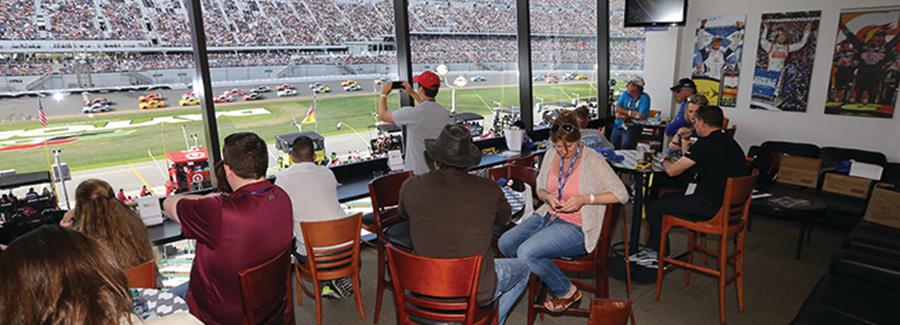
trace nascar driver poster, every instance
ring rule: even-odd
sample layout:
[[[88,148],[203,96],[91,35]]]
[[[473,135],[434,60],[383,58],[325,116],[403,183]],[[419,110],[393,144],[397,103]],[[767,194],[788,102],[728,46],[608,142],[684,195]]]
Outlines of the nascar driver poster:
[[[874,9],[845,9],[840,15],[830,78],[830,85],[826,104],[825,113],[830,114],[888,118],[893,118],[900,80],[900,36],[900,6]]]
[[[700,18],[696,32],[696,42],[694,48],[692,77],[698,87],[698,93],[707,97],[710,103],[725,107],[735,107],[739,80],[739,73],[744,34],[745,15],[737,15],[735,16],[723,16]]]
[[[809,11],[807,12],[773,13],[763,14],[752,89],[751,108],[778,111],[806,112],[808,95],[815,54],[821,11]]]

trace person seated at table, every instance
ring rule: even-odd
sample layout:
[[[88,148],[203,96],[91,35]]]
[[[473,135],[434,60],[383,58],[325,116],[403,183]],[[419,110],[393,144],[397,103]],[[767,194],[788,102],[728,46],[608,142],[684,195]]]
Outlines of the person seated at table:
[[[683,154],[688,151],[693,137],[697,139],[697,135],[693,125],[696,119],[695,116],[696,111],[701,108],[708,105],[708,101],[706,97],[702,95],[691,95],[687,100],[687,106],[683,113],[684,118],[688,126],[679,128],[668,143],[668,149],[669,153],[676,153]]]
[[[307,253],[301,229],[300,222],[333,220],[343,218],[347,216],[337,200],[337,188],[338,184],[333,173],[329,168],[317,165],[315,159],[314,143],[310,137],[300,136],[293,141],[290,154],[292,165],[288,168],[276,174],[275,184],[285,190],[290,197],[293,210],[294,254],[300,264],[305,262]],[[347,278],[326,282],[322,288],[322,295],[331,298],[341,298],[350,296],[352,292],[352,285]]]
[[[201,324],[197,319],[187,313],[177,313],[154,320],[142,320],[132,312],[132,299],[125,274],[116,260],[103,245],[81,233],[56,226],[43,226],[18,238],[3,253],[0,263],[0,298],[0,324]]]
[[[170,196],[163,203],[165,215],[181,225],[182,234],[186,239],[196,239],[196,251],[191,273],[186,300],[192,314],[205,323],[237,323],[243,316],[243,301],[238,273],[260,264],[289,250],[292,242],[292,207],[290,198],[284,190],[272,184],[265,179],[268,162],[268,151],[266,143],[254,133],[243,132],[231,134],[225,138],[223,149],[224,173],[232,191],[228,194],[216,193],[207,196],[189,195]],[[272,278],[268,286],[284,286],[283,279]]]
[[[26,200],[33,200],[38,198],[39,196],[39,194],[35,191],[33,187],[31,188],[29,188],[29,189],[25,196]]]
[[[0,197],[0,204],[3,204],[12,203],[12,202],[8,195],[6,194],[2,194],[2,197]]]
[[[678,112],[674,115],[673,119],[666,127],[664,131],[666,137],[669,138],[673,137],[680,128],[692,128],[692,123],[685,112],[689,103],[689,97],[697,93],[695,92],[697,91],[695,82],[689,78],[682,78],[674,85],[670,89],[676,102],[679,106]]]
[[[581,142],[587,147],[597,150],[601,148],[614,148],[613,144],[605,137],[605,126],[598,129],[591,129],[587,127],[588,123],[590,120],[590,113],[587,107],[582,106],[575,109],[574,111],[577,118],[581,134]]]
[[[400,190],[399,216],[410,221],[410,233],[415,253],[424,256],[438,258],[452,258],[482,255],[483,261],[478,289],[478,302],[483,306],[498,300],[499,323],[503,324],[509,312],[527,285],[529,273],[528,267],[519,259],[495,259],[492,247],[493,225],[506,225],[511,217],[511,208],[501,188],[489,179],[468,174],[468,169],[479,164],[482,152],[474,145],[470,132],[463,126],[454,124],[445,126],[437,139],[425,139],[426,160],[433,164],[434,170],[424,175],[415,176],[405,181]]]
[[[636,76],[630,79],[626,86],[626,91],[621,94],[615,104],[615,117],[614,128],[611,135],[611,141],[617,149],[635,149],[637,144],[637,137],[641,134],[642,126],[631,123],[633,121],[644,120],[650,114],[650,98],[648,94],[643,92],[645,83],[643,78]]]
[[[722,129],[724,116],[722,110],[717,106],[704,106],[695,113],[696,120],[694,126],[700,138],[683,157],[674,162],[668,157],[664,158],[663,167],[667,175],[674,177],[691,170],[693,174],[685,192],[670,193],[657,200],[650,203],[647,209],[647,217],[650,227],[649,238],[644,249],[631,258],[647,268],[658,268],[658,256],[663,214],[672,215],[679,218],[697,221],[710,220],[721,208],[727,178],[745,176],[749,174],[743,150],[733,138],[725,134]]]
[[[148,232],[139,215],[115,197],[115,191],[106,181],[95,179],[88,179],[78,185],[75,192],[76,203],[75,208],[67,212],[60,222],[61,226],[70,227],[96,240],[108,250],[122,268],[127,269],[156,259],[153,246],[149,238]]]
[[[535,213],[502,235],[497,245],[504,256],[515,257],[524,261],[532,272],[546,284],[553,296],[545,302],[545,307],[552,312],[564,311],[582,298],[581,293],[550,259],[555,258],[583,255],[594,250],[600,234],[606,205],[627,202],[629,195],[623,183],[601,155],[593,150],[586,150],[580,140],[581,136],[574,113],[569,110],[561,113],[550,128],[550,137],[553,147],[543,159],[537,181],[538,196],[545,203]]]

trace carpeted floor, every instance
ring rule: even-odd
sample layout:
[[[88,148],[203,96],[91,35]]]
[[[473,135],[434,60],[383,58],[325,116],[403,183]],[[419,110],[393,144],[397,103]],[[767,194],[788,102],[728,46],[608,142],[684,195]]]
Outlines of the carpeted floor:
[[[746,236],[744,313],[738,311],[734,285],[727,286],[726,308],[728,324],[786,324],[791,321],[805,298],[821,276],[827,272],[830,257],[839,247],[845,236],[843,232],[821,227],[816,228],[810,245],[805,247],[800,260],[795,260],[794,255],[799,228],[799,223],[757,216],[753,230]],[[655,301],[655,284],[634,284],[632,297],[638,324],[718,324],[717,282],[715,278],[694,274],[688,287],[684,284],[684,270],[675,270],[668,273],[664,283],[660,301]],[[366,314],[366,320],[360,320],[353,299],[335,300],[323,300],[323,324],[371,324],[374,311],[376,281],[375,270],[375,249],[365,247],[362,251],[362,299]],[[305,296],[303,304],[296,307],[296,324],[315,324],[315,301]],[[386,290],[380,324],[396,324],[392,292]],[[508,324],[526,324],[527,309],[524,296],[509,316]],[[586,324],[586,318],[570,316],[558,317],[548,316],[543,322],[536,320],[537,324]],[[610,296],[615,299],[622,299],[626,296],[624,282],[610,280]],[[684,251],[686,236],[682,232],[672,235],[673,252]],[[617,224],[616,241],[621,240],[621,230]],[[587,300],[580,303],[585,307]],[[711,246],[718,243],[710,242]]]

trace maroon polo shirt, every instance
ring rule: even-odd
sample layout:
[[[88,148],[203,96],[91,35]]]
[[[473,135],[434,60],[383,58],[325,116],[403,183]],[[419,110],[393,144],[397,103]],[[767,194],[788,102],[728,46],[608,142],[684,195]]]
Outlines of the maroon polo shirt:
[[[191,313],[206,324],[239,324],[243,316],[241,292],[238,273],[268,260],[290,248],[292,237],[292,208],[289,196],[280,188],[265,180],[243,186],[232,194],[214,195],[195,200],[180,200],[177,205],[177,212],[185,239],[196,239],[196,253],[191,272],[187,302]],[[271,279],[273,286],[284,286],[284,279]]]

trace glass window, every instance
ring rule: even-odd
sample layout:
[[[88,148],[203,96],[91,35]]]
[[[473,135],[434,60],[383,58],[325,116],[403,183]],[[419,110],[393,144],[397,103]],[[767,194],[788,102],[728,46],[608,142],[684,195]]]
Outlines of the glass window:
[[[611,0],[609,4],[610,18],[609,22],[610,32],[609,48],[610,55],[609,59],[610,65],[610,78],[616,80],[616,84],[613,88],[615,94],[621,93],[624,89],[628,78],[631,76],[643,76],[645,36],[643,28],[624,28],[624,0]]]
[[[382,83],[397,79],[397,72],[392,0],[351,1],[347,0],[257,0],[203,0],[213,93],[217,114],[232,114],[234,118],[221,117],[218,121],[220,142],[229,134],[242,131],[253,131],[270,144],[270,175],[289,165],[288,147],[298,133],[305,132],[313,138],[320,138],[317,159],[321,164],[338,165],[384,155],[374,115]]]
[[[456,0],[439,2],[419,0],[410,0],[409,5],[411,36],[411,56],[414,74],[429,70],[438,71],[444,82],[436,101],[456,112],[457,120],[467,125],[475,137],[502,136],[503,129],[519,119],[515,0]],[[445,66],[447,71],[443,71],[438,66]]]
[[[552,122],[561,111],[583,105],[592,107],[596,117],[596,105],[597,89],[596,77],[597,65],[596,0],[563,1],[559,0],[535,0],[530,3],[531,20],[532,74],[534,104],[534,119],[536,127]]]

